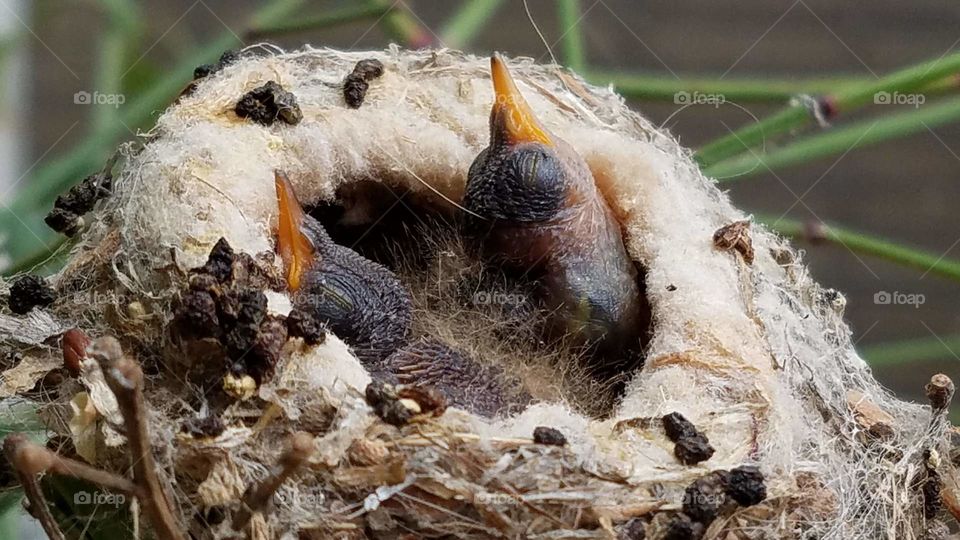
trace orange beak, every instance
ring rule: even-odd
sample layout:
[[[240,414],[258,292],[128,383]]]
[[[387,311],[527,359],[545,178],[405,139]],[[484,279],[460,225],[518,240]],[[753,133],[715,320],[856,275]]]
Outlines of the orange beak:
[[[275,171],[275,182],[279,208],[277,248],[285,265],[289,290],[295,290],[299,288],[303,274],[313,262],[315,251],[311,243],[302,232],[302,226],[305,215],[288,178],[280,171]]]
[[[534,115],[528,104],[519,91],[503,60],[496,53],[491,59],[491,77],[493,82],[495,94],[495,102],[493,106],[493,114],[502,118],[502,128],[507,141],[513,144],[524,142],[538,142],[550,146],[554,145],[551,138],[541,126]]]

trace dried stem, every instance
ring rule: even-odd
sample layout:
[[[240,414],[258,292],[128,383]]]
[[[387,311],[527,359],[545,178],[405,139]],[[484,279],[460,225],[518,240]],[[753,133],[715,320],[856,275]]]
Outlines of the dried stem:
[[[241,530],[247,525],[254,514],[261,511],[265,508],[281,485],[305,463],[312,453],[314,448],[314,439],[310,434],[303,432],[298,432],[291,437],[290,447],[281,457],[274,469],[263,481],[250,487],[244,495],[240,510],[234,518],[232,525],[235,531]]]
[[[163,540],[187,540],[172,510],[172,504],[156,471],[156,465],[152,455],[142,390],[144,377],[141,369],[134,361],[124,356],[118,341],[110,336],[95,340],[90,349],[90,355],[99,363],[108,386],[115,395],[123,418],[133,463],[134,478],[146,515],[155,529],[157,536]]]
[[[48,469],[50,465],[49,455],[36,452],[35,445],[28,440],[24,434],[15,433],[7,436],[4,441],[4,453],[11,464],[24,490],[25,496],[29,504],[30,512],[40,523],[50,540],[65,540],[64,536],[48,507],[37,479],[37,474]]]

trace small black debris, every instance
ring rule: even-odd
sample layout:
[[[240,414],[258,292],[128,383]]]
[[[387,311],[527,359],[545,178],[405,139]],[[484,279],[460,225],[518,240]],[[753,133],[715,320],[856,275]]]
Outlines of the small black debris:
[[[693,520],[688,516],[682,513],[678,513],[668,524],[661,537],[664,540],[696,540],[702,537],[705,531],[704,525]]]
[[[181,432],[189,435],[194,438],[213,437],[219,436],[226,429],[220,417],[216,415],[210,415],[202,417],[189,419],[185,421],[181,427]]]
[[[534,429],[533,436],[534,443],[538,444],[558,446],[564,446],[568,443],[566,438],[558,429],[543,426],[539,426]]]
[[[362,104],[369,86],[370,81],[383,75],[384,67],[380,60],[372,59],[358,61],[353,70],[344,80],[343,85],[343,92],[345,101],[350,108],[359,108]]]
[[[55,231],[72,237],[79,230],[79,218],[93,209],[97,201],[110,195],[112,188],[112,175],[111,170],[115,160],[111,160],[103,170],[85,178],[65,193],[58,196],[51,211],[45,218],[45,223]]]
[[[380,382],[374,381],[367,386],[365,392],[365,397],[368,404],[372,407],[374,411],[383,421],[392,425],[399,426],[407,424],[413,417],[413,411],[400,402],[399,397],[396,393],[395,389],[391,386]]]
[[[266,315],[267,309],[267,300],[265,295],[260,289],[241,287],[225,291],[220,303],[219,317],[223,325],[247,325],[258,326]]]
[[[938,473],[932,469],[928,469],[926,478],[921,487],[923,497],[924,509],[924,516],[927,520],[931,520],[936,517],[942,507],[941,495],[940,494],[943,487],[943,483]]]
[[[704,434],[698,431],[695,426],[680,414],[675,412],[664,416],[662,420],[666,434],[675,444],[674,453],[681,462],[687,465],[692,465],[709,459],[715,451]]]
[[[302,113],[297,103],[297,99],[292,93],[285,90],[277,82],[269,81],[264,85],[256,88],[244,95],[235,106],[235,113],[242,118],[248,118],[264,126],[271,126],[278,118],[288,124],[296,126],[302,119]]]
[[[623,525],[618,535],[619,540],[646,540],[646,523],[641,518],[633,518],[624,525]]]
[[[758,504],[766,498],[767,494],[763,476],[758,467],[750,465],[745,465],[733,469],[726,475],[725,490],[726,494],[742,506],[750,506]]]
[[[52,230],[63,234],[68,237],[74,236],[78,231],[80,227],[80,216],[68,210],[54,207],[45,217],[44,221]]]
[[[280,359],[282,349],[287,340],[288,336],[286,324],[283,318],[270,315],[265,318],[259,328],[252,350],[244,359],[247,366],[247,372],[260,384],[273,376],[275,368]]]
[[[676,443],[674,453],[679,460],[686,465],[693,465],[709,459],[714,454],[715,450],[709,443],[706,437],[700,433],[695,436],[681,439]]]
[[[310,310],[299,309],[295,307],[291,311],[286,319],[289,335],[292,337],[301,337],[309,345],[318,345],[325,341],[326,333],[323,325],[313,314]]]
[[[664,416],[662,419],[664,428],[667,436],[671,441],[675,442],[681,438],[693,436],[699,432],[693,424],[679,413],[674,412]]]
[[[232,268],[235,257],[235,253],[225,238],[221,237],[212,249],[204,266],[199,269],[199,271],[210,275],[216,279],[219,283],[224,284],[230,281],[232,274]]]
[[[223,53],[217,62],[210,64],[203,64],[194,69],[194,79],[200,79],[208,76],[220,71],[225,67],[237,61],[240,57],[240,52],[233,50],[228,50]]]
[[[9,293],[9,306],[12,312],[19,314],[26,314],[32,309],[37,306],[47,306],[53,303],[55,299],[55,292],[47,283],[45,279],[35,275],[28,274],[21,277],[14,282],[11,287]]]
[[[189,290],[182,295],[174,316],[177,326],[185,335],[198,338],[214,337],[218,335],[220,331],[216,303],[213,297],[209,292],[197,290]]]
[[[353,74],[359,75],[368,81],[378,78],[384,74],[384,68],[383,63],[376,59],[367,59],[357,62],[354,68]]]
[[[715,520],[721,507],[725,500],[726,473],[719,471],[704,476],[694,481],[685,489],[683,501],[683,512],[698,522],[708,525]]]

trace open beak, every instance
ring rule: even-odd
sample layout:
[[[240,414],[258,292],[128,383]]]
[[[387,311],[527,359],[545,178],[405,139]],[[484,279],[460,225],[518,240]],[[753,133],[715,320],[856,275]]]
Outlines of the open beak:
[[[538,142],[550,146],[554,145],[551,138],[541,126],[526,101],[520,93],[503,60],[496,53],[491,59],[491,73],[495,94],[495,102],[493,106],[493,117],[500,120],[494,123],[495,129],[501,130],[501,134],[509,143],[514,144],[525,142]]]
[[[286,268],[288,285],[290,290],[297,290],[300,286],[302,275],[313,262],[315,251],[311,243],[302,231],[305,214],[297,199],[290,181],[282,171],[275,171],[275,181],[279,210],[277,247]]]

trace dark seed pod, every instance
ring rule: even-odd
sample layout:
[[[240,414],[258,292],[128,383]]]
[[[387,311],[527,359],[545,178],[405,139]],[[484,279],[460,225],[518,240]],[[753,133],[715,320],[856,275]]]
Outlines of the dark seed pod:
[[[297,125],[302,120],[302,113],[298,105],[296,97],[292,93],[285,90],[276,81],[270,81],[264,85],[256,88],[241,97],[235,107],[235,113],[242,118],[246,118],[265,126],[271,126],[278,119],[290,125]]]
[[[352,73],[361,76],[364,80],[369,81],[378,78],[383,75],[384,69],[382,62],[376,59],[367,59],[357,62]]]
[[[344,99],[348,106],[355,109],[360,107],[365,99],[366,93],[369,87],[368,82],[383,75],[384,70],[384,66],[379,60],[373,59],[366,59],[358,62],[355,66],[353,71],[344,79],[343,86]]]
[[[538,444],[558,446],[564,446],[568,443],[566,437],[557,429],[544,426],[539,426],[534,429],[533,436],[534,443]]]
[[[683,464],[692,465],[706,460],[713,456],[715,451],[704,434],[698,431],[695,426],[679,413],[675,412],[664,416],[662,420],[666,434],[675,444],[674,454]]]
[[[26,314],[32,309],[37,306],[45,307],[51,304],[55,301],[56,297],[55,291],[49,286],[44,278],[32,274],[28,274],[21,277],[14,281],[9,292],[9,307],[11,311],[17,314]]]
[[[212,249],[204,266],[199,269],[199,271],[213,276],[219,283],[224,284],[230,281],[232,274],[232,267],[236,256],[233,250],[225,238],[221,237]]]
[[[219,336],[220,330],[216,303],[210,293],[203,291],[191,290],[183,294],[174,315],[174,320],[177,327],[185,336],[199,338]]]
[[[221,71],[225,67],[237,61],[240,57],[240,52],[233,50],[226,50],[221,56],[217,62],[210,64],[203,64],[194,69],[194,79],[200,79]]]
[[[662,420],[663,424],[667,436],[671,441],[675,442],[681,438],[694,436],[698,432],[695,426],[688,420],[679,413],[675,412],[663,416]]]
[[[288,330],[290,337],[301,337],[308,345],[318,345],[325,341],[326,333],[323,324],[312,314],[310,310],[294,308],[289,314],[286,320]]]
[[[727,495],[739,504],[743,506],[750,506],[758,504],[764,500],[767,496],[764,476],[757,466],[745,465],[733,469],[726,475],[725,491]]]
[[[683,463],[687,465],[693,465],[709,459],[714,454],[715,450],[709,443],[706,437],[700,433],[693,437],[682,438],[676,442],[674,452],[676,457]]]
[[[110,195],[112,188],[112,166],[115,160],[111,160],[104,169],[85,178],[79,183],[70,188],[67,192],[58,196],[51,211],[45,218],[45,223],[54,230],[68,236],[73,236],[79,230],[79,218],[93,209],[97,201]]]
[[[363,104],[366,93],[369,87],[369,83],[362,77],[357,75],[351,74],[346,77],[343,86],[343,91],[345,102],[350,108],[357,109]]]
[[[696,521],[708,525],[715,520],[726,497],[724,489],[726,484],[726,472],[715,472],[706,475],[696,480],[685,489],[683,503],[683,512]]]
[[[63,234],[68,237],[74,236],[79,230],[80,220],[80,216],[71,211],[54,207],[44,219],[45,223],[53,230]]]
[[[682,513],[678,513],[668,522],[666,527],[661,536],[662,540],[697,540],[702,537],[705,530],[703,525],[693,520],[688,516]]]

